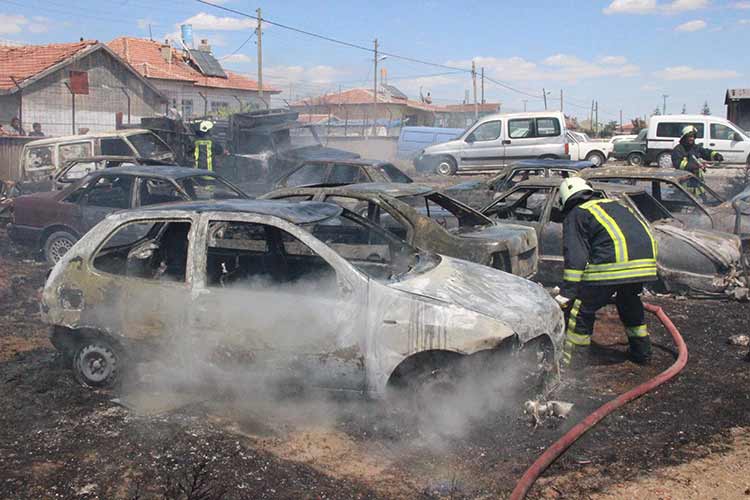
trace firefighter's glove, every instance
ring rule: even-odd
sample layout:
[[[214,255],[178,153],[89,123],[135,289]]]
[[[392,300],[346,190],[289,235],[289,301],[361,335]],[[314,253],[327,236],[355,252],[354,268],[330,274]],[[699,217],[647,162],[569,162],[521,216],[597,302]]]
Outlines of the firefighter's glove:
[[[712,159],[717,162],[722,162],[724,161],[724,157],[719,153],[715,153]]]
[[[571,303],[571,299],[570,299],[559,294],[554,297],[554,300],[557,302],[561,309],[565,310],[569,307]]]

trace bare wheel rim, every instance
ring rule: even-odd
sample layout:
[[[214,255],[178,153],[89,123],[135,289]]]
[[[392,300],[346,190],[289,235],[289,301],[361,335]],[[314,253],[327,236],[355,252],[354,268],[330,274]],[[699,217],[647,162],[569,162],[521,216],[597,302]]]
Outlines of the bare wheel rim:
[[[635,154],[630,156],[629,161],[632,165],[636,166],[640,166],[643,163],[641,155]]]
[[[79,362],[79,368],[81,373],[85,379],[93,383],[100,383],[108,379],[112,375],[116,368],[116,360],[115,356],[110,350],[100,346],[96,346],[83,354]]]
[[[74,243],[71,239],[63,237],[59,237],[52,241],[49,247],[49,253],[52,259],[56,264],[64,254],[71,249]]]
[[[599,166],[603,163],[602,160],[601,156],[597,154],[593,154],[588,157],[588,161],[590,161],[593,165],[598,167]]]
[[[438,166],[437,169],[438,173],[442,175],[450,175],[452,172],[452,165],[447,161],[441,161]]]

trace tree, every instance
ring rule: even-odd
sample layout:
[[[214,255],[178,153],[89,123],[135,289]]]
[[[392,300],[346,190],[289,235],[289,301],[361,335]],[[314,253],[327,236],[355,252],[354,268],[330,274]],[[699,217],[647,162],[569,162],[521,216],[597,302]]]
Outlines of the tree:
[[[681,114],[686,114],[686,106],[684,103],[682,109]]]
[[[632,118],[631,122],[633,126],[633,130],[632,133],[634,134],[638,134],[642,129],[646,128],[647,124],[646,123],[643,119],[637,117],[633,119]]]
[[[661,112],[658,106],[657,106],[652,114],[653,115],[657,115],[655,116],[661,115]]]
[[[711,111],[707,102],[708,101],[705,101],[701,111],[701,114],[706,115],[711,115]]]
[[[603,136],[610,136],[614,135],[619,126],[618,122],[614,120],[612,120],[605,124],[601,132],[602,137]]]

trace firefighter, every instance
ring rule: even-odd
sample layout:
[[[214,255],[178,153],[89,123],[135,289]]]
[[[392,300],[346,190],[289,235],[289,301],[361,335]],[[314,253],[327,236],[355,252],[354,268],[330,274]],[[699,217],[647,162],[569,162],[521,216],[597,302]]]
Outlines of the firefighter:
[[[214,142],[210,136],[210,132],[214,125],[210,120],[202,120],[196,132],[197,138],[194,143],[194,152],[195,168],[206,169],[213,172],[214,166],[214,160],[216,156],[223,154],[223,149],[220,144]]]
[[[563,240],[564,266],[563,287],[555,299],[566,313],[566,337],[563,353],[563,365],[569,366],[587,355],[597,310],[608,304],[613,296],[619,316],[626,328],[629,342],[629,359],[640,364],[647,364],[651,357],[651,344],[644,316],[644,308],[639,295],[645,282],[655,281],[657,277],[657,244],[646,224],[634,215],[631,210],[618,202],[595,195],[590,185],[580,177],[573,176],[563,180],[559,190],[563,216]]]
[[[682,130],[682,134],[679,143],[673,150],[671,156],[674,168],[688,171],[697,177],[697,179],[690,179],[686,186],[687,190],[697,197],[703,199],[705,194],[705,190],[703,186],[705,167],[701,160],[714,161],[723,161],[723,156],[717,152],[703,147],[695,143],[698,130],[694,125],[687,125]]]

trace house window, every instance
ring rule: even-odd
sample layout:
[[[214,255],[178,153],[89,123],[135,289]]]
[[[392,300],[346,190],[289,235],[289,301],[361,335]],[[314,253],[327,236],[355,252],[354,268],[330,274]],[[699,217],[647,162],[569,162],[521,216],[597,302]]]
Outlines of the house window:
[[[216,113],[222,110],[226,110],[229,108],[229,104],[227,102],[223,101],[212,101],[211,104],[211,111],[212,113]]]
[[[193,100],[189,99],[182,99],[181,104],[181,113],[183,118],[190,118],[193,114]]]

